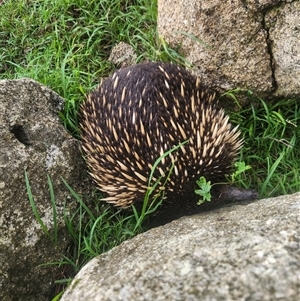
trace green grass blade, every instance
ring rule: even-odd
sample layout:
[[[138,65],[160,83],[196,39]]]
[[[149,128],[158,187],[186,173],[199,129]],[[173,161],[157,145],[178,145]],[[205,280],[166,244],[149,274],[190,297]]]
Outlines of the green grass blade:
[[[95,218],[94,214],[93,214],[82,200],[80,196],[72,189],[66,181],[62,178],[62,182],[63,181],[65,185],[73,196],[84,209],[88,214],[90,218],[95,219]]]
[[[51,236],[39,213],[38,214],[37,208],[35,203],[34,198],[32,194],[31,188],[26,170],[25,171],[25,180],[27,193],[30,204],[35,217],[37,221],[41,227],[44,233],[49,237],[51,241],[53,241]]]
[[[57,245],[58,239],[58,232],[57,215],[56,204],[55,200],[55,196],[53,187],[52,182],[49,176],[50,175],[47,175],[47,179],[50,193],[50,198],[52,206],[53,212],[53,222],[54,240],[54,244]]]
[[[269,164],[268,165],[268,172],[266,180],[264,181],[262,186],[261,189],[262,193],[266,193],[267,191],[266,189],[269,184],[272,177],[275,172],[275,171],[282,160],[285,154],[285,152],[281,152],[279,156],[276,160],[272,165],[270,169]],[[269,163],[269,160],[268,161]]]

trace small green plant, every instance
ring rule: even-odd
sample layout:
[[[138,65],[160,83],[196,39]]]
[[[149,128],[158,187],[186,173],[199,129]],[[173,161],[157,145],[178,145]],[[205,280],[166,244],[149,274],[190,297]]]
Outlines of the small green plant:
[[[197,205],[200,205],[206,201],[211,201],[211,193],[210,193],[212,185],[211,186],[211,181],[207,181],[205,177],[201,176],[199,180],[196,181],[197,186],[198,184],[199,189],[197,189],[196,188],[195,193],[201,197],[197,203]]]
[[[199,180],[196,181],[196,185],[197,184],[199,188],[195,190],[195,194],[199,195],[201,197],[197,203],[197,205],[200,205],[206,201],[211,201],[211,189],[213,185],[221,185],[226,183],[217,183],[211,184],[211,181],[207,181],[205,177],[201,176]],[[245,162],[237,162],[233,165],[236,167],[236,171],[232,173],[231,178],[231,183],[234,183],[238,176],[245,172],[247,170],[251,169],[251,165],[246,165]]]
[[[239,176],[246,171],[250,169],[251,169],[251,167],[250,165],[246,165],[246,163],[244,162],[235,162],[234,165],[236,169],[235,172],[232,173],[231,178],[231,183],[232,183],[236,182]]]

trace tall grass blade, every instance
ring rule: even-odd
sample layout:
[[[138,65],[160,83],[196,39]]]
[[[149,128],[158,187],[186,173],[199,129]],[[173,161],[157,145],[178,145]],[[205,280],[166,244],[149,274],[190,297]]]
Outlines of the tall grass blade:
[[[27,193],[30,204],[35,217],[42,229],[45,234],[49,237],[52,242],[53,240],[49,232],[40,215],[37,210],[36,204],[35,203],[34,198],[32,194],[31,188],[26,170],[25,171],[25,180]]]
[[[269,158],[268,161],[268,172],[266,180],[264,181],[262,185],[261,190],[262,193],[266,193],[266,189],[267,187],[270,183],[270,181],[275,171],[282,160],[285,154],[284,150],[283,152],[281,152],[279,156],[276,160],[272,165],[270,169],[269,162]]]
[[[48,174],[47,177],[47,178],[50,194],[50,198],[52,206],[53,212],[53,222],[54,240],[54,244],[57,245],[58,239],[58,232],[57,215],[56,204],[55,200],[55,196],[53,186],[50,178]]]

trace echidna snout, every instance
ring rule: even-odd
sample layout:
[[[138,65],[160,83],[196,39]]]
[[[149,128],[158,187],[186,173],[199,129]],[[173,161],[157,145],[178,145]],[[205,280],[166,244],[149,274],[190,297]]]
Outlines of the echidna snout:
[[[118,70],[111,76],[103,80],[99,86],[92,92],[88,96],[81,108],[80,121],[82,140],[82,146],[91,175],[101,191],[105,193],[104,200],[119,207],[126,208],[137,202],[142,201],[148,187],[149,175],[155,161],[165,153],[182,142],[187,143],[161,160],[154,172],[151,186],[156,180],[161,179],[155,191],[164,190],[164,202],[175,208],[192,207],[196,204],[194,193],[197,178],[202,176],[213,182],[224,180],[226,175],[230,174],[233,163],[242,144],[239,131],[231,126],[229,119],[223,110],[218,107],[213,94],[195,77],[183,68],[167,63],[144,63]],[[164,182],[173,163],[173,169],[169,179],[163,189]]]

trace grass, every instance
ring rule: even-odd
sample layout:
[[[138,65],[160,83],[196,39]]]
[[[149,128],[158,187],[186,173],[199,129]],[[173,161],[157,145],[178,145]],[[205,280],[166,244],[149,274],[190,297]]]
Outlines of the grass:
[[[153,60],[163,60],[173,55],[173,60],[180,60],[180,56],[174,51],[168,48],[164,42],[157,38],[156,27],[156,18],[157,12],[156,1],[138,0],[125,1],[115,0],[87,1],[83,0],[67,1],[34,0],[30,1],[22,0],[18,1],[8,1],[0,7],[1,16],[0,25],[0,78],[16,78],[27,77],[32,78],[48,86],[66,99],[65,109],[61,116],[65,126],[73,135],[77,135],[77,110],[80,99],[98,83],[100,78],[108,75],[115,67],[107,60],[112,47],[121,41],[126,42],[133,46],[138,56],[137,62],[147,58]]]
[[[156,180],[153,175],[155,170],[161,161],[171,153],[175,151],[187,142],[186,140],[159,157],[153,165],[148,182],[148,189],[144,197],[142,209],[138,210],[132,205],[132,213],[124,214],[123,210],[114,211],[109,207],[103,204],[97,199],[94,203],[93,210],[89,209],[82,197],[73,190],[63,178],[62,180],[65,185],[78,204],[78,208],[74,213],[70,215],[67,209],[64,213],[64,221],[72,243],[68,254],[63,254],[62,259],[56,262],[42,264],[45,265],[58,265],[61,269],[60,279],[56,281],[58,288],[64,288],[72,279],[81,268],[85,264],[94,257],[109,250],[124,241],[144,231],[144,223],[147,217],[157,210],[163,199],[163,190],[159,193],[154,195],[157,186],[164,188],[175,164],[171,165],[165,181],[161,184],[162,176]],[[37,209],[31,189],[28,176],[25,170],[25,181],[28,198],[35,217],[40,225],[42,230],[49,238],[54,245],[57,246],[57,238],[58,228],[56,206],[54,189],[50,178],[48,175],[48,184],[51,203],[53,211],[53,233],[50,234]],[[52,300],[55,300],[61,296],[61,289],[59,289]]]
[[[0,6],[0,79],[12,79],[28,77],[46,85],[66,99],[65,108],[61,115],[61,119],[66,129],[74,136],[78,137],[77,109],[85,94],[98,84],[100,78],[109,75],[115,67],[107,60],[112,47],[121,41],[129,43],[137,52],[137,62],[144,59],[155,60],[168,60],[187,65],[187,61],[167,45],[164,40],[158,37],[156,30],[157,1],[139,0],[65,1],[34,0],[7,1]],[[228,91],[227,96],[231,96],[233,100],[240,108],[238,112],[231,114],[232,124],[239,124],[244,138],[244,144],[239,160],[252,168],[245,173],[240,173],[236,181],[242,187],[257,189],[262,197],[274,196],[300,191],[300,151],[300,131],[298,126],[300,118],[299,100],[287,99],[268,101],[256,98],[249,92],[252,105],[244,109],[240,107],[235,91]],[[70,275],[79,270],[81,266],[91,258],[107,250],[142,231],[145,218],[156,206],[144,208],[141,213],[134,209],[132,215],[126,215],[119,211],[113,211],[95,198],[95,211],[91,212],[86,205],[86,201],[65,183],[69,190],[78,203],[78,210],[64,220],[74,243],[69,253],[56,263],[73,271],[64,273]],[[48,181],[53,212],[56,218],[54,194],[50,178]],[[39,216],[32,197],[29,202],[38,221]],[[55,243],[58,239],[51,237],[44,224],[44,231]],[[26,177],[27,192],[31,196],[29,181]],[[61,279],[57,282],[69,281]]]
[[[239,181],[242,186],[247,187],[253,187],[259,192],[261,197],[271,197],[300,191],[300,155],[299,151],[300,145],[300,129],[298,126],[300,123],[300,113],[299,100],[295,99],[289,99],[275,100],[267,102],[261,99],[252,99],[252,103],[251,107],[241,111],[237,114],[232,114],[232,120],[239,124],[244,137],[244,146],[241,151],[241,155],[240,160],[253,167],[247,171],[247,178],[240,177]]]
[[[43,221],[39,213],[38,212],[31,190],[31,188],[26,170],[25,173],[25,180],[26,188],[30,204],[31,207],[35,217],[40,226],[43,231],[49,238],[54,245],[57,246],[58,241],[58,237],[57,216],[56,205],[53,186],[51,180],[48,175],[48,178],[47,176],[49,190],[50,194],[50,199],[53,211],[53,230],[54,228],[53,234],[50,234],[47,227]]]

